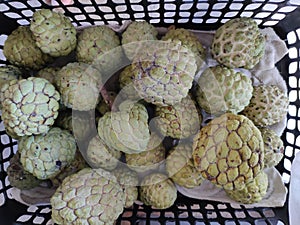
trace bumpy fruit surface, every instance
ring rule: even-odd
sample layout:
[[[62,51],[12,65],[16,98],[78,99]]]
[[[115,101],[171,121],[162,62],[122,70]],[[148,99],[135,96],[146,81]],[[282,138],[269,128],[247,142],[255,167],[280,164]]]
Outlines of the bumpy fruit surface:
[[[201,75],[199,79],[196,94],[196,98],[199,105],[208,113],[219,116],[226,112],[238,113],[244,109],[249,103],[252,96],[253,88],[251,79],[241,72],[237,72],[224,66],[214,66],[206,69]]]
[[[182,45],[181,42],[161,41],[144,46],[146,49],[135,57],[132,64],[132,68],[134,80],[134,86],[140,97],[144,99],[147,102],[162,106],[171,105],[180,102],[183,98],[187,96],[192,85],[197,67],[194,54],[187,48]]]
[[[120,72],[119,79],[120,90],[119,95],[124,99],[138,100],[140,99],[139,95],[135,89],[134,87],[133,78],[134,80],[133,71],[131,65],[127,66]]]
[[[155,208],[160,209],[165,209],[171,207],[174,203],[177,197],[177,190],[174,184],[171,179],[168,178],[165,174],[159,173],[153,173],[149,175],[148,175],[141,181],[140,188],[140,198],[142,202],[146,205],[149,205]]]
[[[242,111],[243,116],[244,115],[253,121],[255,125],[263,127],[274,124],[281,121],[286,115],[288,110],[289,102],[288,98],[280,88],[274,85],[260,85],[254,87],[253,91],[253,95],[248,106]]]
[[[246,184],[245,188],[244,188],[240,190],[232,190],[230,191],[226,190],[226,192],[228,196],[236,201],[246,204],[250,204],[255,203],[261,201],[266,194],[267,193],[268,183],[268,178],[267,174],[263,171],[256,176],[254,180]]]
[[[114,222],[123,211],[125,200],[125,196],[122,188],[118,183],[115,177],[110,173],[101,169],[94,169],[86,168],[66,178],[51,198],[52,216],[52,220],[57,224],[78,224],[82,225],[97,224],[113,224]]]
[[[2,118],[6,130],[10,133],[20,136],[36,134],[46,133],[53,124],[58,115],[59,102],[60,98],[60,94],[56,91],[54,86],[48,81],[42,78],[29,77],[29,78],[16,81],[16,80],[11,81],[9,85],[5,85],[2,89],[3,93],[2,112]]]
[[[242,67],[248,69],[252,69],[259,61],[264,54],[265,46],[265,38],[260,31],[256,22],[251,18],[247,18],[235,18],[230,20],[223,25],[219,28],[217,30],[213,39],[211,50],[212,55],[219,63],[231,68],[237,68]]]
[[[36,70],[40,69],[45,65],[53,59],[50,56],[42,52],[40,48],[38,47],[30,30],[28,26],[20,26],[11,33],[5,41],[3,49],[3,53],[7,60],[14,65],[26,68],[27,69],[32,69]]]
[[[59,173],[74,160],[76,151],[76,143],[74,138],[68,131],[58,128],[52,127],[47,134],[34,135],[30,136],[25,136],[20,139],[19,144],[19,149],[21,156],[20,160],[25,170],[31,173],[39,179],[43,180],[54,177]]]
[[[47,80],[55,86],[56,86],[56,79],[58,71],[62,68],[59,67],[48,67],[44,68],[39,71],[38,72],[35,76],[38,77],[43,78]]]
[[[20,155],[18,151],[10,160],[10,164],[7,169],[7,173],[8,179],[11,185],[22,190],[30,189],[35,187],[39,185],[42,181],[38,179],[30,173],[24,170],[24,169],[20,161]]]
[[[264,150],[265,154],[264,161],[265,167],[269,167],[276,166],[281,160],[283,158],[284,146],[283,142],[277,134],[272,130],[268,128],[262,128],[261,131],[264,143]]]
[[[255,125],[247,117],[230,113],[226,113],[219,117],[214,119],[201,129],[199,133],[194,137],[193,148],[193,157],[195,166],[201,173],[204,178],[209,180],[219,187],[222,187],[227,190],[239,190],[244,188],[246,184],[256,177],[264,167],[264,149],[261,133]]]
[[[37,46],[45,53],[55,57],[68,55],[71,51],[75,49],[77,43],[76,30],[69,18],[60,13],[55,12],[48,9],[42,9],[35,12],[32,19],[30,23],[30,29],[32,32],[36,42]]]
[[[168,174],[168,175],[173,181],[175,183],[181,186],[188,188],[193,188],[198,186],[202,184],[203,179],[201,174],[195,167],[193,162],[192,153],[193,151],[191,143],[182,143],[177,146],[173,147],[170,151],[166,159],[166,170]]]

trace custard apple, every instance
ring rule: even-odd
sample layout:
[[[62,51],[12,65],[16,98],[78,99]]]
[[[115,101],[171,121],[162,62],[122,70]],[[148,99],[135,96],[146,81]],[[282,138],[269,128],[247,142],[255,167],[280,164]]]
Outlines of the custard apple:
[[[45,66],[45,65],[53,60],[50,56],[42,52],[39,47],[38,47],[30,30],[28,26],[20,26],[10,34],[5,41],[3,49],[3,53],[6,58],[11,64],[28,69],[38,70]]]
[[[53,222],[57,224],[99,225],[106,224],[113,225],[118,216],[123,212],[125,203],[125,195],[122,188],[118,183],[115,177],[111,173],[101,169],[84,168],[78,172],[64,179],[61,185],[54,194],[51,199],[52,217]]]
[[[31,22],[30,20],[30,29],[33,35],[37,45],[43,52],[50,55],[54,57],[65,56],[72,52],[76,48],[77,40],[76,34],[76,30],[70,19],[61,13],[54,12],[49,9],[42,9],[34,12]]]
[[[212,120],[205,126],[201,130],[194,138],[193,143],[193,158],[195,166],[204,178],[210,181],[217,186],[225,189],[226,190],[240,190],[244,188],[246,184],[256,177],[264,167],[264,146],[261,133],[251,120],[244,116],[227,113]]]
[[[264,54],[265,48],[265,38],[259,29],[257,23],[251,18],[241,17],[243,18],[237,18],[231,19],[217,29],[212,42],[211,49],[212,56],[220,63],[230,68],[240,68],[251,69],[257,64]]]
[[[201,75],[198,81],[198,85],[196,89],[196,99],[201,108],[203,108],[207,113],[219,116],[227,112],[235,113],[236,114],[243,110],[249,103],[252,96],[253,88],[251,79],[244,74],[240,72],[236,72],[232,69],[226,68],[228,67],[218,65],[213,67],[207,68]]]
[[[55,86],[56,86],[56,79],[58,71],[62,68],[59,67],[46,67],[38,71],[36,75],[34,76],[38,77],[43,78],[47,80]]]
[[[133,74],[132,67],[131,65],[127,65],[120,73],[119,78],[120,92],[117,94],[124,99],[136,100],[136,101],[140,100],[139,94],[137,92],[134,87],[133,78],[134,78]]]
[[[76,151],[76,143],[74,137],[67,131],[56,127],[52,127],[46,134],[35,135],[29,136],[25,136],[21,138],[18,145],[21,156],[20,160],[25,170],[31,173],[39,179],[43,180],[48,179],[54,177],[58,174],[67,166],[74,160]]]
[[[98,105],[96,107],[97,111],[102,115],[103,115],[107,112],[110,112],[114,103],[114,102],[117,97],[117,93],[113,91],[107,91],[107,97],[105,100],[101,95]]]
[[[60,95],[55,89],[55,87],[48,81],[42,78],[29,77],[29,78],[16,81],[16,80],[11,81],[8,86],[6,83],[2,89],[3,93],[2,112],[2,118],[6,130],[10,133],[20,136],[47,133],[50,126],[54,125],[54,120],[57,118],[58,114]]]
[[[139,193],[140,195],[140,199],[145,205],[149,205],[153,207],[154,208],[161,209],[165,209],[171,207],[174,203],[177,197],[177,190],[174,184],[171,179],[168,178],[165,174],[159,173],[153,173],[149,175],[148,175],[141,181]]]
[[[256,126],[265,127],[280,122],[287,114],[289,103],[289,99],[280,88],[274,85],[260,85],[254,87],[253,91],[253,95],[250,101],[250,103],[241,113],[253,121]]]

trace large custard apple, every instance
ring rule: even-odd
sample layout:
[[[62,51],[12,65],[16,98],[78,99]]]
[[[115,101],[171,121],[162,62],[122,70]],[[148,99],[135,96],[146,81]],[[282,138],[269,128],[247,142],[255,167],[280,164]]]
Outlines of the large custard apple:
[[[194,165],[201,173],[203,178],[207,179],[217,186],[225,189],[226,190],[240,190],[244,188],[246,184],[256,177],[264,167],[264,146],[261,133],[251,120],[244,116],[227,113],[212,120],[205,126],[201,130],[194,138],[193,143],[193,153]]]
[[[238,113],[244,109],[249,103],[252,96],[253,88],[251,79],[241,72],[237,72],[232,69],[220,65],[208,68],[203,72],[198,80],[198,85],[196,89],[196,99],[201,108],[203,108],[207,113],[219,116],[224,113],[229,112],[234,113]]]
[[[5,128],[8,132],[20,136],[36,134],[46,133],[53,124],[58,115],[60,95],[55,89],[55,87],[48,81],[42,78],[30,77],[26,79],[16,80],[11,81],[9,84],[5,84],[2,88],[3,93],[2,110],[2,118]]]
[[[46,134],[35,135],[29,136],[25,136],[20,139],[18,147],[20,152],[21,156],[20,160],[25,170],[31,173],[39,179],[43,180],[48,179],[54,177],[58,174],[67,166],[74,160],[77,147],[74,137],[67,131],[56,127],[52,127]]]
[[[274,85],[260,85],[254,87],[253,91],[253,95],[250,101],[250,103],[241,113],[253,121],[255,125],[263,127],[269,126],[281,121],[287,114],[289,103],[289,99],[280,88]]]
[[[33,35],[37,45],[43,52],[52,56],[55,57],[68,55],[72,51],[75,49],[77,43],[76,30],[70,19],[61,13],[54,12],[49,9],[42,9],[35,12],[30,23],[30,29]]]
[[[251,18],[241,17],[243,18],[237,18],[231,19],[219,28],[217,30],[215,34],[212,42],[211,51],[212,55],[219,63],[224,65],[230,68],[236,68],[243,67],[241,68],[251,69],[257,64],[264,54],[265,48],[265,38],[261,32],[255,20]]]
[[[102,169],[96,169],[86,168],[64,179],[61,185],[54,194],[51,199],[52,215],[52,219],[54,223],[62,225],[68,224],[89,225],[102,225],[106,224],[113,225],[115,221],[124,210],[125,200],[123,189],[112,174]]]
[[[48,55],[42,52],[40,48],[38,47],[30,30],[28,26],[20,26],[12,32],[7,38],[4,44],[3,53],[6,58],[11,64],[28,69],[38,70],[45,66],[48,63],[52,61],[52,58]]]

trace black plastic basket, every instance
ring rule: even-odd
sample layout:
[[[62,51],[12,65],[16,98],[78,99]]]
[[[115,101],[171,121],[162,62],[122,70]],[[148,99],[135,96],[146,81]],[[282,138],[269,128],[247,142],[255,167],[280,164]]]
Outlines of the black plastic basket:
[[[110,1],[102,0],[77,0],[71,5],[65,6],[58,2],[58,6],[49,6],[41,0],[4,0],[0,0],[0,64],[7,63],[2,53],[3,45],[7,37],[18,25],[28,25],[33,12],[42,8],[60,9],[69,17],[76,26],[86,25],[121,24],[126,20],[146,20],[157,26],[167,27],[171,25],[198,30],[214,30],[230,18],[243,16],[255,18],[261,28],[271,26],[286,43],[290,51],[277,65],[288,86],[288,93],[290,100],[289,112],[287,116],[288,124],[282,136],[285,146],[284,158],[277,168],[280,172],[287,189],[289,185],[291,164],[295,154],[300,148],[298,120],[300,116],[300,97],[298,92],[300,72],[300,0],[285,1],[279,0],[244,0],[233,0],[229,1],[219,0],[206,1],[202,0],[195,1],[189,0],[182,0],[178,1],[172,0],[161,1],[157,0],[114,0]],[[203,201],[188,198],[179,194],[178,198],[173,206],[166,210],[156,210],[144,205],[135,205],[131,208],[125,210],[118,220],[117,224],[190,224],[223,224],[230,225],[239,224],[243,225],[254,224],[258,225],[271,224],[288,224],[288,204],[279,208],[248,208],[237,204],[233,205],[221,202]],[[48,224],[51,217],[51,209],[47,206],[38,207],[34,206],[28,207],[11,199],[10,193],[11,187],[7,179],[6,172],[9,160],[16,151],[17,147],[16,142],[7,137],[1,120],[0,129],[1,140],[0,147],[1,151],[0,158],[0,225],[33,224]]]

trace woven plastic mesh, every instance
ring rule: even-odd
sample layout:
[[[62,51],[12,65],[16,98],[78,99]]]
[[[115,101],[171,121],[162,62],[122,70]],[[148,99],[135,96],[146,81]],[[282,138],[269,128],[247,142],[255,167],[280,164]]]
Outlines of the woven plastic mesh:
[[[179,27],[202,30],[214,30],[231,18],[244,16],[254,18],[261,27],[272,26],[281,38],[285,40],[290,53],[281,61],[277,65],[288,85],[288,93],[290,102],[287,127],[282,136],[285,146],[285,153],[284,158],[278,168],[287,187],[289,186],[291,164],[295,154],[300,150],[299,120],[300,114],[300,98],[299,94],[300,60],[300,0],[285,1],[281,0],[272,0],[266,1],[262,0],[248,1],[237,0],[227,1],[219,0],[207,1],[201,0],[197,1],[185,0],[178,1],[172,0],[161,1],[157,0],[114,0],[110,1],[100,0],[75,0],[69,5],[63,5],[58,1],[52,1],[52,7],[41,0],[17,1],[7,1],[0,2],[0,64],[7,64],[2,52],[3,46],[8,34],[19,25],[28,25],[34,11],[44,8],[48,8],[65,13],[76,26],[112,24],[121,24],[126,20],[146,20],[157,26],[164,26],[175,25]],[[179,194],[177,201],[169,210],[156,210],[146,206],[135,204],[133,208],[125,210],[116,223],[125,225],[134,224],[199,224],[224,224],[229,225],[240,224],[244,225],[253,224],[288,224],[288,217],[287,204],[281,208],[247,208],[243,206],[190,199]],[[47,205],[42,207],[32,206],[28,207],[11,199],[11,187],[7,179],[6,170],[10,159],[17,150],[17,142],[6,135],[2,121],[0,125],[0,215],[0,224],[50,224],[51,210]]]

